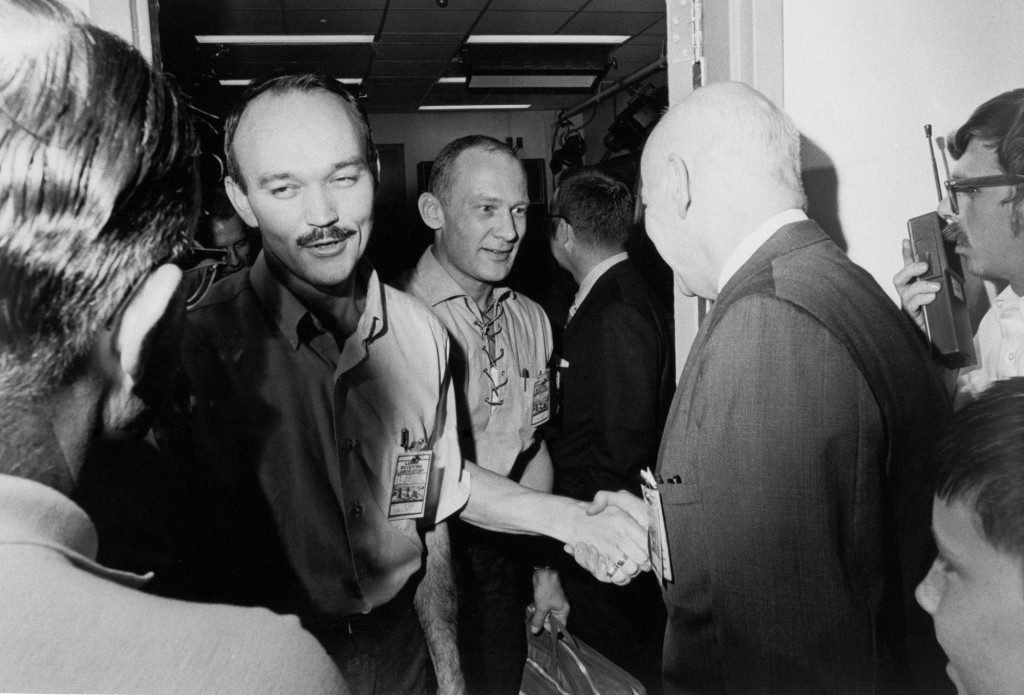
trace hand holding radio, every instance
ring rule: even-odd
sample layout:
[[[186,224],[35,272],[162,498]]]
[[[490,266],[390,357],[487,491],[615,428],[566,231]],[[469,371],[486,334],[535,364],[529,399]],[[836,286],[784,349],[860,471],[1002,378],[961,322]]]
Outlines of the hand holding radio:
[[[922,279],[922,276],[927,276],[929,272],[929,263],[924,261],[916,261],[909,238],[902,241],[902,254],[905,265],[893,278],[893,282],[900,298],[903,311],[913,319],[915,323],[922,332],[927,333],[926,323],[923,309],[934,302],[942,285],[938,282]]]

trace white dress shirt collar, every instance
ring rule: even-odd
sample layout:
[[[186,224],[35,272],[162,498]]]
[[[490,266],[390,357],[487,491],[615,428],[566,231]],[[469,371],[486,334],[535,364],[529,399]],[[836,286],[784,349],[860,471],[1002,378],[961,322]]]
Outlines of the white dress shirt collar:
[[[612,267],[622,261],[626,260],[629,255],[625,252],[614,255],[606,259],[592,268],[585,276],[575,296],[573,304],[570,310],[570,318],[581,305],[600,277]]]
[[[756,252],[772,235],[784,226],[792,223],[809,219],[802,209],[787,209],[769,218],[762,223],[739,243],[726,260],[721,271],[717,287],[719,294],[731,278]]]

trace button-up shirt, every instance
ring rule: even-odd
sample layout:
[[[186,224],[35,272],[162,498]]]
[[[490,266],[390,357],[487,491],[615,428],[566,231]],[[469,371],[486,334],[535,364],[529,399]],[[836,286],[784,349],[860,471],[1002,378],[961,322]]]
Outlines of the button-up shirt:
[[[262,692],[345,693],[340,675],[316,639],[301,629],[295,616],[278,616],[266,610],[166,600],[136,590],[148,578],[107,568],[96,562],[97,541],[96,528],[83,510],[62,494],[38,482],[0,474],[0,627],[0,692],[80,692],[217,693]],[[55,465],[65,465],[53,451]]]
[[[959,374],[956,402],[958,408],[977,396],[995,381],[1024,375],[1024,298],[1017,296],[1009,285],[998,296],[995,302],[982,319],[975,337],[975,344],[978,361],[976,366],[962,369]]]
[[[439,521],[458,510],[468,500],[468,476],[462,476],[453,400],[447,368],[448,339],[443,327],[419,302],[379,282],[376,274],[365,264],[357,271],[367,299],[356,329],[341,346],[296,297],[274,278],[261,254],[250,272],[235,274],[213,288],[207,299],[189,313],[183,357],[192,394],[192,424],[198,435],[198,454],[186,473],[191,493],[197,496],[199,546],[206,572],[216,578],[212,599],[264,605],[298,614],[305,620],[333,619],[370,610],[392,599],[420,567],[424,546],[415,520],[389,520],[388,513],[399,454],[432,449],[434,470],[427,494],[428,516]]]
[[[459,403],[461,443],[464,457],[491,471],[508,476],[520,454],[533,445],[535,428],[533,409],[534,388],[539,376],[546,372],[552,349],[552,336],[549,322],[540,305],[508,288],[500,287],[493,289],[490,305],[483,312],[437,260],[431,247],[424,252],[416,267],[402,283],[404,289],[425,302],[448,330],[454,341],[451,352],[452,374]]]

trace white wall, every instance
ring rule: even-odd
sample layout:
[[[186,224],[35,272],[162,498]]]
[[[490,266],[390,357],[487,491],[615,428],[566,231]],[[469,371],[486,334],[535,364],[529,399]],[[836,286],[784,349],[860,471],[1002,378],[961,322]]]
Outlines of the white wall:
[[[514,112],[459,112],[371,114],[370,119],[375,143],[404,144],[407,196],[414,196],[417,190],[416,167],[419,162],[433,160],[445,144],[461,136],[473,134],[489,135],[503,141],[508,137],[523,137],[524,145],[519,152],[520,158],[550,158],[550,145],[556,119],[556,112],[536,111]],[[546,169],[548,189],[550,194],[550,171]]]
[[[838,221],[852,258],[871,272],[894,298],[891,277],[901,267],[900,242],[906,235],[906,219],[934,209],[937,199],[922,125],[933,123],[933,135],[945,135],[983,101],[1007,89],[1024,86],[1024,3],[1019,0],[827,0],[783,0],[783,104],[803,133],[821,150],[807,152],[805,168],[834,166],[837,184]]]

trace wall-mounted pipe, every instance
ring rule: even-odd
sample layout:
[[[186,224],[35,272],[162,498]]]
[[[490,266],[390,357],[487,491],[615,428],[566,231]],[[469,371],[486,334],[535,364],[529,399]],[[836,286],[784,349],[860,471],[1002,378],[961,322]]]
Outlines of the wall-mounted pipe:
[[[601,102],[629,86],[645,78],[654,73],[667,67],[667,60],[665,56],[661,56],[660,58],[630,75],[620,79],[607,88],[587,99],[559,112],[557,118],[560,123],[584,111],[588,108]]]

